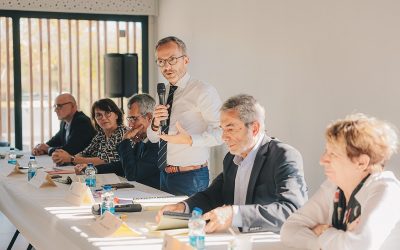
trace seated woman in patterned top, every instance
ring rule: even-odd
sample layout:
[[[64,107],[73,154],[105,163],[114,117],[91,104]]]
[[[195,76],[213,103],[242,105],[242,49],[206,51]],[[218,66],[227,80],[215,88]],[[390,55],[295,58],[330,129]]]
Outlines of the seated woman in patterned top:
[[[121,111],[111,99],[105,98],[97,101],[92,105],[91,116],[95,123],[95,127],[97,131],[97,135],[92,140],[88,147],[87,147],[81,152],[75,155],[71,155],[63,150],[56,150],[52,156],[53,161],[58,164],[70,163],[75,164],[82,164],[82,169],[84,168],[86,163],[92,163],[95,165],[119,161],[119,156],[117,150],[117,146],[122,140],[123,136],[127,129],[123,124],[123,116]]]

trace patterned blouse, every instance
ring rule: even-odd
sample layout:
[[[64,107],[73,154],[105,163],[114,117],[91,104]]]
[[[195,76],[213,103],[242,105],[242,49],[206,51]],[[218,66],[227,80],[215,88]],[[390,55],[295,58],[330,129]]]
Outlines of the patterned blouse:
[[[101,129],[92,140],[89,146],[87,147],[81,152],[79,154],[85,157],[97,157],[103,160],[107,163],[118,161],[120,160],[117,150],[117,146],[122,140],[124,134],[127,130],[127,127],[123,126],[124,125],[119,125],[110,138],[106,139],[105,133]]]

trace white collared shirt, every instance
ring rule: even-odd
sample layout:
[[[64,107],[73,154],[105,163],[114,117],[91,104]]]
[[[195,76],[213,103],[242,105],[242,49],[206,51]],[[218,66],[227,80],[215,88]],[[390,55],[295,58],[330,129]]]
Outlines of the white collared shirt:
[[[65,142],[69,141],[68,140],[68,139],[70,132],[70,128],[71,122],[65,122],[65,124],[64,128],[66,132],[65,133]]]
[[[170,120],[170,125],[168,134],[172,135],[177,133],[176,122],[179,122],[182,127],[192,136],[192,145],[182,144],[177,144],[167,143],[167,164],[177,166],[185,166],[205,164],[208,161],[210,152],[210,147],[222,144],[222,132],[219,126],[220,117],[221,100],[215,88],[211,85],[192,78],[187,72],[175,85],[178,87],[174,94]],[[149,140],[154,143],[159,141],[158,133],[153,131],[149,126],[147,133]],[[168,96],[170,85],[168,85],[166,91]]]

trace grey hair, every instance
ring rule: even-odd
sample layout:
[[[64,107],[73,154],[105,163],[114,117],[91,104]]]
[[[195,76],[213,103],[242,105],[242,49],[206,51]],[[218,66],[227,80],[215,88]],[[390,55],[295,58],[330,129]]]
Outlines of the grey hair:
[[[170,42],[173,42],[178,45],[178,46],[181,50],[184,55],[186,55],[187,51],[185,43],[180,39],[174,36],[168,36],[158,41],[155,48],[156,52],[157,50],[160,46],[161,46]]]
[[[265,110],[258,102],[254,97],[246,94],[240,94],[229,98],[229,99],[224,102],[221,108],[221,112],[227,111],[229,110],[233,110],[237,111],[239,115],[239,119],[247,126],[253,122],[258,121],[260,125],[260,131],[263,131],[265,128]]]
[[[152,113],[154,111],[155,105],[156,104],[154,98],[147,94],[134,94],[129,100],[127,105],[129,110],[133,104],[136,103],[139,105],[140,112],[143,116],[144,115],[148,113]]]

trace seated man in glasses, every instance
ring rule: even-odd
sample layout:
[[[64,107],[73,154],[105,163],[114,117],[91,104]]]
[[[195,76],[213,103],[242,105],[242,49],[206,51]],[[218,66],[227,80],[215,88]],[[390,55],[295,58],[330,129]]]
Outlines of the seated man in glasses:
[[[72,155],[76,154],[86,148],[90,143],[96,132],[91,122],[90,118],[86,116],[83,112],[77,110],[77,105],[74,97],[71,94],[65,93],[56,97],[54,106],[53,107],[58,119],[61,120],[60,129],[48,142],[36,145],[32,150],[32,155],[40,155],[47,154],[51,156],[56,149],[62,149]]]
[[[116,161],[96,166],[97,172],[101,174],[108,173],[115,173],[120,176],[123,176],[130,181],[136,181],[149,186],[159,189],[160,183],[160,171],[157,166],[158,143],[153,143],[148,140],[146,132],[147,129],[151,123],[152,115],[155,105],[155,101],[149,94],[136,94],[128,102],[128,115],[127,119],[130,129],[124,133],[122,140],[118,145],[117,149],[119,156],[119,161]],[[76,172],[80,173],[86,168],[86,164],[80,164],[75,167]]]

